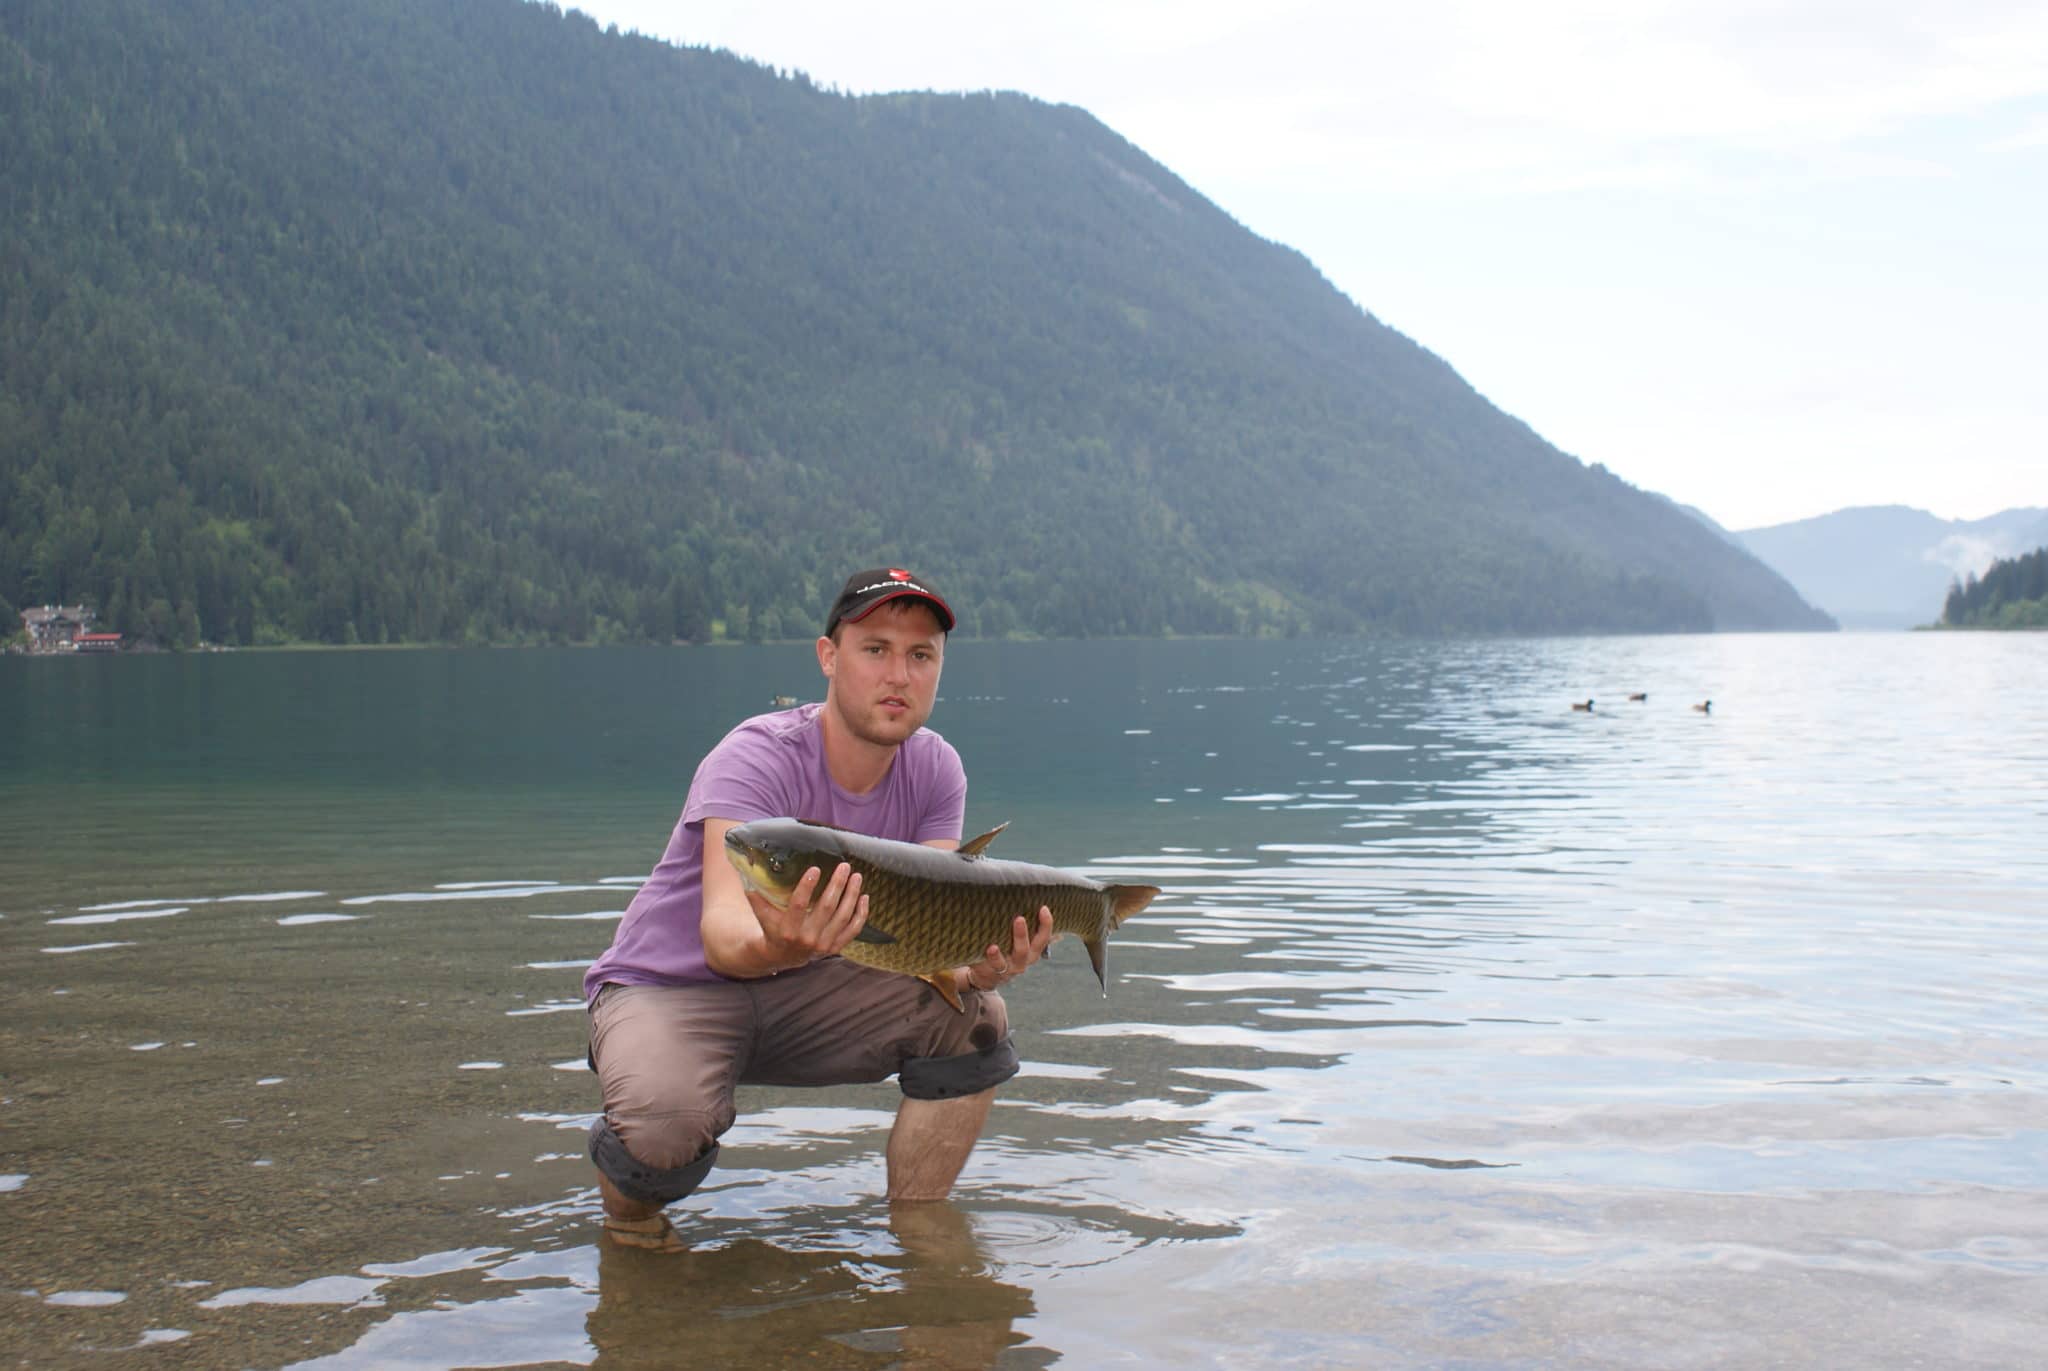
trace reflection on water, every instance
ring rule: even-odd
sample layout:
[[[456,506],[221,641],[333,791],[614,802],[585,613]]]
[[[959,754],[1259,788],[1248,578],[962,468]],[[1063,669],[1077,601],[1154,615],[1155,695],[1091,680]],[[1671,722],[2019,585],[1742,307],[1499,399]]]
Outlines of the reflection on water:
[[[576,985],[664,838],[695,754],[800,663],[794,652],[327,655],[333,679],[294,656],[0,664],[0,690],[25,731],[0,743],[0,1070],[0,1354],[87,1365],[124,1348],[194,1366],[671,1366],[1383,1365],[2023,1364],[2048,1278],[2048,1058],[2040,1013],[2048,793],[2048,641],[1909,635],[1469,644],[960,644],[938,719],[976,778],[969,822],[1011,820],[1012,854],[1166,888],[1110,945],[1108,997],[1067,944],[1011,995],[1026,1069],[1004,1092],[953,1204],[892,1213],[878,1200],[893,1088],[747,1092],[720,1171],[675,1216],[694,1250],[670,1259],[603,1244],[580,1134],[594,1105]]]
[[[291,1363],[303,1371],[396,1371],[403,1368],[561,1363],[605,1369],[765,1366],[989,1368],[1047,1366],[1053,1354],[1026,1347],[1016,1324],[1034,1311],[1029,1289],[999,1279],[968,1215],[948,1203],[841,1214],[850,1227],[828,1237],[722,1237],[700,1229],[706,1245],[676,1256],[663,1256],[603,1243],[540,1252],[474,1247],[366,1267],[364,1277],[328,1278],[284,1291],[235,1291],[205,1304],[306,1303],[361,1307],[369,1301],[389,1311],[343,1351]]]
[[[596,1367],[616,1369],[698,1366],[716,1368],[743,1364],[971,1368],[1044,1366],[1055,1358],[1042,1348],[1007,1355],[1026,1338],[1016,1326],[1035,1309],[1029,1289],[997,1278],[964,1215],[946,1203],[898,1209],[887,1218],[898,1252],[793,1249],[750,1238],[665,1261],[603,1244],[599,1252],[599,1298],[587,1321]]]

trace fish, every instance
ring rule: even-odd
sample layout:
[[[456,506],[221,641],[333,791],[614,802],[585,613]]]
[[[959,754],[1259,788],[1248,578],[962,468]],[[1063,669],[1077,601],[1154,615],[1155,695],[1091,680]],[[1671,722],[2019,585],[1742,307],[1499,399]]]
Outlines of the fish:
[[[929,983],[957,1012],[965,1012],[950,971],[982,961],[989,945],[1010,946],[1018,915],[1035,924],[1040,906],[1051,910],[1055,937],[1080,937],[1106,996],[1106,940],[1124,921],[1143,910],[1162,890],[1152,885],[1106,884],[1050,866],[1010,860],[990,860],[981,854],[1007,823],[949,851],[785,817],[738,824],[725,834],[726,853],[747,888],[785,909],[798,882],[814,866],[827,877],[842,860],[860,875],[869,913],[861,931],[839,954],[861,965],[916,977]]]

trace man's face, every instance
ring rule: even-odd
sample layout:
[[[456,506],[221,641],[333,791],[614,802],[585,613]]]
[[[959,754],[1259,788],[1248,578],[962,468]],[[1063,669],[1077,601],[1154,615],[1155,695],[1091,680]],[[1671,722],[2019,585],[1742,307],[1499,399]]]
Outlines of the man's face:
[[[945,636],[934,610],[923,599],[905,598],[884,603],[858,622],[841,624],[836,639],[820,638],[817,645],[820,665],[828,681],[827,703],[854,738],[879,746],[898,746],[926,722],[934,705],[942,664]]]

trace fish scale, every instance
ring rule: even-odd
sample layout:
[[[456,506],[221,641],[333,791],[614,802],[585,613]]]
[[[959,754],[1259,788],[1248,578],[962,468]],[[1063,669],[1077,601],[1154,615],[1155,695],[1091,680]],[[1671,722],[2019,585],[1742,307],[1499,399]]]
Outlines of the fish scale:
[[[1015,918],[1021,915],[1034,922],[1041,906],[1051,910],[1055,936],[1069,935],[1091,940],[1104,932],[1110,906],[1108,888],[1046,883],[1041,877],[1044,869],[1027,863],[953,858],[971,866],[977,880],[938,881],[902,875],[851,854],[843,858],[862,878],[862,890],[869,900],[868,927],[893,936],[894,943],[860,943],[845,955],[881,969],[916,975],[981,961],[989,945],[1009,946]]]
[[[860,875],[869,910],[863,932],[840,954],[862,965],[930,980],[950,1001],[955,999],[944,972],[982,961],[989,946],[1009,947],[1017,916],[1035,924],[1041,906],[1052,911],[1054,936],[1080,937],[1106,993],[1106,938],[1161,892],[1154,886],[1106,884],[1049,866],[979,856],[1000,827],[951,852],[788,819],[768,819],[738,825],[726,833],[727,853],[745,884],[779,906],[787,905],[793,887],[813,866],[828,875],[842,860]]]

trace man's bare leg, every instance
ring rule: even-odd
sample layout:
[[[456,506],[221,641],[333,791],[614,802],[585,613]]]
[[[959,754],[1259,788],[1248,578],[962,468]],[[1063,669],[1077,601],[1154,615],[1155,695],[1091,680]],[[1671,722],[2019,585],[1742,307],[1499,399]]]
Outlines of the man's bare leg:
[[[684,1245],[662,1213],[662,1206],[633,1200],[622,1193],[600,1171],[598,1181],[605,1217],[605,1230],[615,1240],[625,1245],[667,1252],[684,1251]]]
[[[993,1087],[977,1094],[946,1100],[903,1099],[886,1147],[888,1198],[893,1201],[945,1200],[980,1135],[995,1096]]]
[[[642,1221],[653,1218],[661,1213],[662,1206],[638,1201],[629,1198],[619,1191],[608,1178],[599,1171],[598,1180],[604,1210],[607,1217],[631,1222]]]

